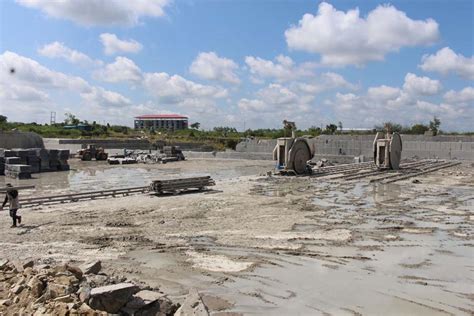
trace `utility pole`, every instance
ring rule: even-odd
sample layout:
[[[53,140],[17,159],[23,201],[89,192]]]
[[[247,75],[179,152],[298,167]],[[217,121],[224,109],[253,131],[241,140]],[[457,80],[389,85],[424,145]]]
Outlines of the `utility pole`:
[[[51,110],[50,117],[50,125],[52,125],[56,124],[56,112],[52,111]]]

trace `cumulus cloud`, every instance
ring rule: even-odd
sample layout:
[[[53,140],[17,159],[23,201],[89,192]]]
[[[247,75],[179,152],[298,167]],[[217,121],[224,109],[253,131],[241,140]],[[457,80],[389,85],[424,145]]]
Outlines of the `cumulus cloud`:
[[[250,73],[254,76],[257,82],[262,79],[260,82],[264,83],[263,79],[273,79],[280,82],[295,80],[304,77],[309,77],[314,75],[313,69],[316,65],[313,63],[305,63],[298,65],[288,56],[280,55],[275,58],[275,61],[268,60],[258,57],[248,56],[245,58],[245,62],[249,68]]]
[[[113,63],[107,64],[103,69],[97,70],[94,74],[94,78],[107,82],[117,83],[118,82],[124,82],[139,83],[143,78],[142,73],[139,67],[131,60],[125,57],[118,56]]]
[[[93,86],[80,77],[68,75],[63,73],[51,70],[35,61],[31,59],[6,50],[0,57],[0,83],[1,87],[4,92],[0,93],[0,101],[4,104],[13,104],[12,101],[17,101],[13,103],[19,107],[14,109],[17,111],[29,104],[35,104],[36,108],[50,100],[47,91],[54,91],[59,92],[68,91],[77,94],[85,101],[86,106],[93,105],[101,107],[121,107],[132,104],[129,99],[116,92],[106,90],[100,87]],[[51,101],[47,105],[52,106]]]
[[[112,55],[118,53],[135,53],[139,52],[142,48],[142,44],[132,39],[128,40],[122,40],[118,38],[115,34],[108,33],[104,33],[100,35],[100,39],[104,47],[104,53],[107,55]]]
[[[21,5],[26,7],[40,10],[47,15],[56,18],[70,20],[77,24],[87,26],[119,26],[117,25],[132,26],[138,24],[141,18],[146,17],[160,17],[164,15],[164,8],[171,2],[167,0],[137,0],[133,1],[119,0],[63,0],[59,1],[43,0],[15,0]]]
[[[422,99],[427,95],[419,94],[419,90],[414,91],[382,85],[377,87],[368,87],[367,93],[358,95],[351,93],[338,93],[331,99],[326,99],[324,104],[330,108],[337,119],[342,121],[345,126],[349,126],[354,128],[361,127],[370,128],[385,121],[399,122],[404,124],[425,123],[432,119],[434,115],[440,118],[443,123],[444,129],[451,130],[467,130],[471,128],[472,122],[472,115],[474,115],[474,106],[470,105],[468,100],[473,97],[469,88],[457,92],[451,91],[445,94],[444,102],[433,102]]]
[[[94,65],[102,65],[102,61],[94,60],[85,54],[76,50],[70,48],[66,46],[62,43],[56,41],[45,45],[39,49],[38,48],[38,53],[43,56],[51,58],[61,58],[71,63],[85,66]]]
[[[67,75],[63,73],[54,71],[47,68],[35,61],[29,58],[21,56],[13,52],[7,51],[0,55],[0,70],[1,72],[0,81],[7,83],[18,84],[23,83],[33,87],[54,88],[63,88],[76,91],[82,91],[89,88],[89,84],[83,79],[79,77]],[[13,69],[13,72],[9,71]]]
[[[189,69],[190,73],[194,74],[199,77],[205,79],[209,80],[222,81],[234,84],[239,84],[240,80],[238,75],[234,72],[238,70],[239,66],[231,59],[220,57],[214,52],[201,52],[192,63]]]
[[[367,96],[372,99],[375,100],[386,100],[395,99],[400,96],[401,90],[398,88],[383,85],[376,87],[371,87],[368,89]]]
[[[315,78],[315,79],[308,82],[301,82],[293,83],[292,86],[293,87],[300,92],[304,93],[313,94],[317,94],[326,91],[338,88],[343,89],[356,90],[359,88],[358,85],[348,82],[344,77],[339,74],[332,72],[326,72]]]
[[[471,106],[474,107],[474,87],[465,87],[465,88],[459,91],[457,91],[451,90],[445,93],[443,97],[446,102],[451,103],[466,103],[471,102]]]
[[[89,104],[96,105],[103,107],[123,107],[133,104],[130,100],[122,95],[116,92],[106,90],[100,87],[91,87],[91,89],[86,92],[80,94],[83,99]]]
[[[288,115],[295,116],[290,112],[306,112],[311,108],[310,104],[314,99],[314,95],[297,93],[290,88],[281,84],[276,83],[272,83],[256,92],[254,99],[242,98],[238,103],[238,108],[243,112],[256,112],[260,113],[265,112],[277,112],[280,114],[285,113]]]
[[[181,102],[186,99],[193,98],[223,98],[227,96],[227,90],[213,86],[200,84],[186,79],[178,75],[173,75],[171,76],[166,73],[163,72],[159,73],[145,73],[144,78],[143,85],[147,88],[150,93],[156,96],[167,99],[170,102]]]
[[[452,73],[469,80],[474,80],[474,56],[466,57],[461,54],[456,54],[453,50],[448,47],[444,47],[438,51],[433,55],[424,55],[422,58],[422,64],[418,66],[425,71],[436,72],[446,75]]]
[[[351,64],[361,66],[370,61],[382,61],[387,53],[398,51],[402,47],[433,44],[439,37],[438,23],[432,19],[422,20],[414,20],[410,18],[403,12],[390,5],[382,5],[369,12],[366,18],[360,16],[359,8],[345,12],[337,10],[330,4],[324,2],[319,5],[317,15],[305,14],[297,25],[291,27],[285,31],[285,35],[288,47],[292,49],[321,54],[321,62],[327,65],[342,66]]]
[[[405,81],[403,87],[404,90],[408,93],[418,95],[435,95],[439,93],[442,89],[442,85],[438,80],[434,80],[427,77],[419,77],[412,73],[408,73],[405,77]]]

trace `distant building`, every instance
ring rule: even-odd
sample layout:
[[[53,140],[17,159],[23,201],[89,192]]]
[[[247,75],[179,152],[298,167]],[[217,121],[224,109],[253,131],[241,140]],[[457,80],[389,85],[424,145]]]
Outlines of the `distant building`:
[[[180,130],[188,128],[188,117],[186,116],[174,114],[158,114],[154,115],[144,115],[135,117],[134,125],[135,129],[149,129],[158,130],[162,129],[169,130]]]

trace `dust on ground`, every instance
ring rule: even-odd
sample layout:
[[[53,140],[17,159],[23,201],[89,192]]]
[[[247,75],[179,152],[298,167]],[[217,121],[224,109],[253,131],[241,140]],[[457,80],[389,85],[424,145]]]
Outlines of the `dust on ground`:
[[[370,184],[365,180],[330,182],[318,178],[298,177],[271,177],[259,175],[272,168],[272,162],[244,160],[204,160],[197,159],[173,164],[142,166],[108,166],[97,163],[73,163],[74,171],[47,175],[30,181],[37,185],[36,191],[24,193],[40,195],[47,193],[145,185],[154,178],[210,174],[218,184],[208,193],[170,196],[141,195],[22,209],[25,223],[21,228],[9,229],[10,222],[6,213],[0,224],[0,257],[15,259],[33,259],[46,262],[71,260],[80,262],[95,258],[104,261],[109,273],[118,273],[159,288],[179,300],[193,287],[212,297],[220,297],[227,304],[219,304],[215,311],[249,314],[300,315],[328,314],[341,315],[367,314],[470,315],[474,312],[473,242],[474,238],[474,171],[469,163],[418,177],[419,183],[412,183],[411,179],[393,184]]]

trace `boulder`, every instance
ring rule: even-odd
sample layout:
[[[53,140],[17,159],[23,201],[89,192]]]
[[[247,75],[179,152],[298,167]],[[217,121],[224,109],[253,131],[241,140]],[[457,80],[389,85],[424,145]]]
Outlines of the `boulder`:
[[[32,296],[35,298],[37,298],[41,296],[45,288],[44,283],[36,276],[35,276],[31,278],[27,285],[30,288]]]
[[[177,316],[208,316],[209,312],[206,306],[203,302],[201,297],[197,290],[191,289],[182,306],[178,309],[174,315]]]
[[[96,274],[100,272],[101,268],[101,261],[97,260],[97,261],[88,262],[81,266],[81,270],[82,270],[84,274]]]
[[[132,300],[129,301],[126,306],[128,308],[135,309],[139,309],[156,301],[162,297],[164,296],[164,294],[148,290],[142,290],[133,295]]]
[[[71,272],[78,280],[81,280],[83,275],[83,274],[82,270],[78,267],[71,265],[67,264],[66,267],[67,271]]]
[[[2,270],[6,268],[7,267],[8,267],[9,260],[5,259],[0,259],[0,270]]]
[[[100,310],[105,311],[109,313],[116,313],[131,299],[133,294],[137,292],[138,288],[137,286],[131,283],[118,283],[120,284],[110,285],[92,289],[90,294],[90,298],[88,304],[91,308]]]

